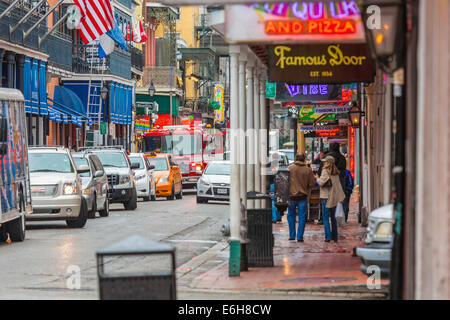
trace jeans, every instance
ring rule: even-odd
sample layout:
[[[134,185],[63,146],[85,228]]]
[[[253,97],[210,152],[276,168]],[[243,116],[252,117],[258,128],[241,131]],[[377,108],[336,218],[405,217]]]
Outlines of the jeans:
[[[298,221],[297,240],[303,240],[303,236],[306,223],[307,200],[306,199],[302,201],[296,201],[290,200],[290,204],[288,208],[288,214],[287,218],[289,227],[289,238],[295,239],[296,233],[295,227],[296,225],[296,216],[298,213]],[[295,212],[297,208],[297,213]]]
[[[352,194],[346,194],[346,196],[342,204],[343,205],[343,209],[345,214],[345,222],[347,222],[348,218],[349,210],[349,206],[351,195]]]
[[[326,205],[327,199],[322,199],[323,222],[324,226],[325,236],[325,240],[332,240],[337,241],[338,239],[337,221],[335,215],[336,211],[336,207],[330,208],[326,208]],[[331,220],[331,232],[330,229],[330,218]]]
[[[281,221],[281,216],[280,212],[276,207],[274,204],[274,200],[272,200],[272,220],[273,222],[280,221]]]

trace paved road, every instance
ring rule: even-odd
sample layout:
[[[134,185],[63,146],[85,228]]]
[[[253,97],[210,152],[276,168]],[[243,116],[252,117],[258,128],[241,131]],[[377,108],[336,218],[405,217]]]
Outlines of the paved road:
[[[84,229],[69,229],[64,222],[27,222],[27,236],[24,243],[0,244],[0,299],[98,299],[95,251],[132,235],[140,235],[153,240],[173,244],[177,249],[177,267],[205,251],[222,239],[221,227],[228,219],[228,205],[224,203],[197,204],[193,192],[185,194],[182,200],[167,201],[163,197],[155,202],[139,202],[137,211],[125,211],[121,205],[111,205],[110,217],[89,220]],[[165,267],[165,260],[151,261],[142,258],[131,260],[121,259],[110,260],[106,267],[107,271],[139,271],[152,266]],[[71,290],[67,288],[70,266],[78,266],[81,270],[81,290]]]

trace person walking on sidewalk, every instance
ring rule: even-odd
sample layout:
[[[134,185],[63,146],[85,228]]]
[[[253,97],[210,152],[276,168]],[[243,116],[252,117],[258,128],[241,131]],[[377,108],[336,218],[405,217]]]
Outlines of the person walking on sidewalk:
[[[270,186],[270,192],[272,199],[272,221],[274,224],[282,221],[281,214],[277,207],[275,205],[274,199],[275,185],[273,182]]]
[[[346,188],[344,192],[345,192],[345,199],[343,202],[343,208],[345,216],[345,222],[347,223],[349,211],[350,199],[353,192],[354,186],[354,181],[350,171],[346,169],[345,172],[345,184]]]
[[[338,241],[338,233],[336,216],[335,216],[337,204],[345,200],[345,194],[340,183],[339,172],[336,166],[334,157],[330,156],[326,156],[323,160],[324,165],[320,177],[317,181],[320,187],[320,197],[322,204],[323,221],[325,234],[325,241],[329,243],[331,239],[336,242]],[[330,230],[330,219],[331,221],[331,233]]]
[[[290,202],[288,210],[289,240],[295,240],[296,234],[296,217],[298,213],[298,222],[297,239],[299,242],[303,242],[303,238],[306,221],[307,202],[311,189],[316,185],[316,181],[312,169],[306,166],[305,159],[305,155],[302,153],[297,153],[295,157],[295,162],[288,167],[290,172]]]

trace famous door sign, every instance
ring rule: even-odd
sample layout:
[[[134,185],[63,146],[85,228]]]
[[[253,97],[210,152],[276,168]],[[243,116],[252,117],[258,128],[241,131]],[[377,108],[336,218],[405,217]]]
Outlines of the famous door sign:
[[[372,82],[374,75],[373,64],[367,49],[366,44],[314,44],[312,45],[293,45],[295,46],[283,45],[271,46],[268,48],[269,62],[269,81],[281,81],[303,83],[338,83],[361,82]]]

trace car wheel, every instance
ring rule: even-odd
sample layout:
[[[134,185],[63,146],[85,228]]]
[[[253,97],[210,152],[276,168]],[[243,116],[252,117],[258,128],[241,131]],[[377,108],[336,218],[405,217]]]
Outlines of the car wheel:
[[[97,211],[97,203],[96,196],[94,193],[94,198],[92,206],[92,209],[93,210],[89,211],[88,216],[89,219],[94,219]]]
[[[88,217],[88,211],[87,204],[86,200],[82,197],[82,199],[79,217],[75,220],[67,220],[66,223],[70,228],[83,228],[85,225],[87,221]]]
[[[134,187],[132,193],[133,193],[132,198],[130,201],[124,203],[124,208],[127,210],[135,210],[137,207],[137,195],[136,190]]]
[[[16,242],[20,242],[24,241],[25,237],[25,219],[23,215],[22,214],[19,218],[12,221],[8,222],[7,226],[7,230],[9,234],[11,241]],[[24,200],[22,192],[19,197],[19,210],[21,214],[24,210],[25,206]]]
[[[182,187],[181,186],[179,194],[176,195],[176,199],[182,199],[183,195]]]
[[[167,200],[173,200],[175,195],[174,186],[174,184],[172,184],[172,190],[171,195],[167,197]]]
[[[103,210],[99,210],[99,213],[100,217],[108,217],[109,215],[109,198],[107,197],[105,201],[104,209]]]

